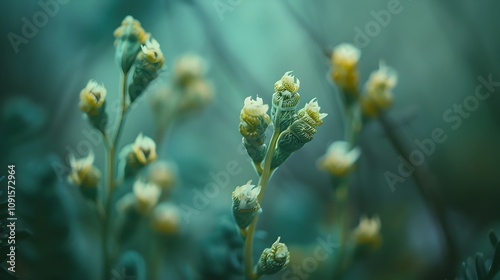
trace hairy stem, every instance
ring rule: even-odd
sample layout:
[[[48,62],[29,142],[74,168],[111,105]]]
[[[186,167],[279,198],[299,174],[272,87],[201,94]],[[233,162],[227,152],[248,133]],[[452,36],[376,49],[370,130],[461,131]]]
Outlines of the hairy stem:
[[[253,262],[252,258],[253,240],[255,233],[258,217],[257,215],[253,221],[250,225],[246,232],[246,235],[244,247],[244,266],[246,278],[249,280],[254,280],[260,278],[254,270]],[[272,174],[271,166],[273,153],[274,153],[276,146],[280,133],[279,129],[275,127],[276,128],[271,139],[268,150],[265,157],[264,164],[262,170],[262,174],[259,180],[258,184],[261,188],[260,192],[258,196],[258,202],[261,203],[265,190],[267,184]]]

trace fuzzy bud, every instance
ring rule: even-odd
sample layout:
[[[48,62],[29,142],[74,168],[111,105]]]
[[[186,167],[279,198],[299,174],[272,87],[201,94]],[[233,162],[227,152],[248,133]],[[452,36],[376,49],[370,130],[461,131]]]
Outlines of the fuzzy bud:
[[[173,71],[174,84],[185,86],[195,80],[203,78],[205,71],[205,63],[202,58],[194,54],[185,54],[179,58],[175,64]]]
[[[96,200],[97,192],[97,187],[100,181],[101,177],[101,173],[93,164],[95,158],[92,150],[86,158],[76,159],[72,153],[69,156],[71,171],[68,177],[69,182],[78,187],[83,195],[88,198],[94,201]]]
[[[163,67],[164,61],[164,57],[159,44],[155,39],[149,39],[145,44],[141,46],[141,51],[137,55],[135,63],[135,70],[133,76],[133,80],[129,87],[129,94],[131,102],[134,102],[144,91],[151,81],[157,78],[159,70]]]
[[[151,164],[148,168],[148,174],[147,176],[149,181],[160,187],[165,194],[170,194],[174,188],[176,180],[175,169],[173,164],[163,161],[158,161]]]
[[[261,188],[260,186],[251,185],[251,180],[244,185],[236,187],[235,191],[232,192],[232,203],[233,215],[240,229],[245,230],[252,222],[255,217],[262,212],[260,205],[258,201],[258,196],[260,192]]]
[[[335,176],[339,177],[343,177],[349,174],[353,171],[356,160],[358,159],[361,153],[360,149],[356,147],[349,150],[350,146],[349,142],[341,141],[336,141],[330,145],[328,149],[326,154],[318,160],[318,164],[319,168]]]
[[[210,104],[214,96],[212,84],[207,81],[203,79],[196,79],[187,84],[182,88],[181,92],[177,92],[176,94],[181,94],[180,98],[179,105],[177,109],[181,115],[184,114],[200,111]]]
[[[291,71],[289,71],[284,74],[282,78],[275,83],[274,87],[275,93],[273,94],[271,116],[273,123],[277,129],[282,130],[286,129],[290,124],[295,113],[295,110],[300,100],[300,96],[298,92],[300,85],[300,81],[295,82],[295,77],[291,75]]]
[[[141,45],[146,43],[151,34],[145,32],[141,25],[139,21],[135,20],[132,16],[126,16],[119,27],[114,31],[114,35],[117,39],[115,41],[116,52],[115,53],[115,58],[116,62],[121,68],[124,73],[128,73],[135,60],[137,55],[141,49]]]
[[[149,214],[156,205],[158,201],[161,194],[161,189],[157,185],[150,183],[146,183],[142,181],[138,180],[134,183],[133,191],[135,198],[135,206],[139,213],[145,214]]]
[[[255,163],[260,163],[264,158],[266,151],[266,145],[264,144],[266,137],[265,132],[270,123],[270,118],[267,112],[269,107],[267,104],[263,104],[263,99],[258,97],[254,101],[251,97],[247,97],[244,102],[244,106],[240,114],[240,123],[239,128],[240,132],[243,137],[243,143],[249,155]]]
[[[352,237],[356,245],[365,247],[369,249],[377,249],[381,244],[382,239],[380,233],[381,223],[379,217],[377,217],[370,219],[364,216],[362,216],[359,224],[352,233]]]
[[[124,147],[120,154],[125,162],[125,178],[136,174],[140,170],[147,165],[153,162],[157,159],[156,149],[156,145],[154,141],[150,138],[142,135],[142,133],[138,135],[138,136],[133,144],[130,144]]]
[[[159,233],[171,236],[176,234],[180,232],[181,227],[180,226],[180,213],[178,208],[174,205],[166,203],[160,203],[154,210],[152,216],[152,226],[155,231]]]
[[[381,61],[379,70],[373,72],[366,84],[365,89],[366,93],[361,100],[361,106],[363,115],[371,117],[375,117],[379,115],[379,113],[391,107],[393,103],[393,97],[392,90],[397,83],[397,74],[394,69],[388,67]]]
[[[257,265],[257,271],[258,275],[270,274],[274,274],[278,272],[287,267],[290,260],[290,254],[287,247],[284,243],[280,243],[280,236],[272,245],[271,248],[265,248],[261,256]]]
[[[331,59],[331,67],[332,65],[331,76],[332,80],[345,92],[352,95],[356,96],[358,94],[359,78],[358,69],[357,67],[359,59],[361,55],[361,51],[357,48],[350,44],[345,43],[336,47],[333,51]]]
[[[291,124],[285,131],[281,132],[277,145],[277,149],[274,153],[271,165],[271,169],[274,169],[279,166],[294,152],[300,149],[308,142],[312,140],[317,130],[315,129],[323,123],[322,119],[328,115],[325,113],[320,113],[320,108],[315,98],[308,103],[295,115]]]
[[[90,80],[87,84],[85,88],[80,92],[80,101],[79,106],[82,112],[86,114],[91,124],[97,129],[104,133],[107,122],[107,115],[105,111],[105,107],[107,91],[105,87],[101,84],[98,84],[95,80]]]

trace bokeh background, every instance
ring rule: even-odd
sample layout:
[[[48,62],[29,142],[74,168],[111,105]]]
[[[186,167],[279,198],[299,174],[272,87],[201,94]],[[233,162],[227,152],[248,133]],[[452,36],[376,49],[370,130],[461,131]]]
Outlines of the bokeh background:
[[[328,80],[329,63],[328,50],[343,42],[356,43],[357,28],[363,30],[376,19],[372,14],[386,9],[391,1],[288,1],[170,0],[132,1],[60,1],[58,10],[31,38],[15,47],[9,40],[9,32],[22,36],[23,16],[30,20],[42,9],[37,0],[0,2],[1,93],[0,100],[0,173],[6,173],[8,163],[17,165],[17,212],[22,226],[31,230],[34,235],[19,245],[18,265],[24,279],[98,279],[101,267],[99,228],[96,215],[54,166],[68,164],[68,152],[76,150],[91,129],[78,108],[79,92],[90,78],[106,84],[109,99],[118,98],[120,72],[114,61],[113,32],[127,14],[133,15],[159,41],[166,58],[166,67],[159,79],[169,79],[174,61],[184,53],[196,53],[205,59],[209,67],[207,76],[215,88],[215,99],[204,111],[176,123],[159,151],[159,157],[176,163],[178,181],[173,200],[179,205],[193,205],[194,189],[201,190],[214,179],[209,174],[224,171],[228,162],[236,162],[241,169],[206,207],[182,223],[185,240],[164,246],[168,256],[162,264],[164,279],[224,279],[205,276],[212,270],[220,270],[225,279],[243,279],[218,261],[217,253],[224,259],[227,239],[216,235],[225,218],[231,222],[230,195],[235,186],[257,178],[241,147],[241,137],[238,132],[239,114],[245,97],[258,95],[270,104],[274,83],[289,69],[301,80],[301,105],[314,97],[318,98],[322,111],[329,114],[313,141],[292,156],[274,175],[266,192],[255,251],[259,252],[279,235],[287,245],[300,251],[317,246],[317,238],[325,238],[331,228],[332,192],[329,175],[317,169],[316,161],[333,141],[343,138],[343,116],[338,90]],[[377,68],[380,60],[397,69],[399,79],[390,116],[398,122],[397,131],[410,142],[430,138],[434,128],[442,128],[449,138],[425,159],[439,186],[433,193],[446,213],[446,220],[452,230],[457,264],[478,251],[491,255],[486,233],[492,228],[499,230],[500,174],[498,160],[500,156],[500,100],[498,87],[468,115],[456,130],[442,115],[473,94],[480,83],[478,77],[500,81],[499,55],[500,5],[498,1],[402,1],[400,14],[392,14],[390,21],[372,34],[361,48],[360,72],[364,80]],[[364,126],[360,141],[362,153],[350,192],[350,216],[354,228],[361,214],[381,216],[383,244],[379,250],[352,267],[345,277],[351,279],[448,279],[444,242],[434,216],[410,177],[391,190],[384,176],[385,171],[396,173],[400,159],[376,120]],[[128,117],[119,147],[132,142],[139,132],[153,136],[154,123],[146,92]],[[309,279],[329,279],[334,254],[309,275]],[[104,152],[102,145],[93,145],[97,166],[104,166]],[[279,273],[265,279],[286,279]],[[298,253],[293,262],[302,263]]]

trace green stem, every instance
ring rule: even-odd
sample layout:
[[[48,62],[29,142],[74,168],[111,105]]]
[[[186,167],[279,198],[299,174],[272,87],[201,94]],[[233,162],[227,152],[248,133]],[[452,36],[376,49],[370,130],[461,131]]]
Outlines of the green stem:
[[[244,247],[244,265],[246,278],[249,280],[254,280],[260,278],[254,270],[252,257],[253,241],[254,236],[258,219],[258,216],[256,216],[253,221],[250,225],[246,232],[245,242]],[[271,139],[268,150],[266,154],[262,174],[259,180],[258,184],[261,188],[260,192],[258,196],[258,200],[259,204],[261,203],[265,190],[267,184],[272,174],[271,166],[273,153],[274,153],[276,146],[280,133],[279,129],[277,127]]]
[[[347,249],[347,241],[349,230],[349,220],[346,216],[347,212],[348,193],[349,189],[350,175],[341,179],[337,186],[334,186],[336,206],[336,219],[339,232],[340,245],[339,250],[334,266],[334,275],[333,279],[341,279],[348,267],[350,262],[350,258],[345,258],[348,254]],[[361,128],[361,113],[359,103],[356,99],[358,95],[357,91],[354,93],[342,92],[341,96],[343,101],[345,117],[344,118],[344,134],[345,140],[349,143],[351,147],[355,146],[359,132]]]
[[[116,132],[112,140],[109,139],[107,135],[105,135],[106,146],[108,154],[107,161],[107,188],[104,187],[102,192],[103,196],[103,203],[102,207],[103,211],[102,220],[103,256],[104,260],[103,279],[104,280],[110,279],[110,275],[112,262],[112,257],[109,251],[109,240],[110,218],[112,210],[112,200],[115,183],[114,166],[115,168],[115,151],[121,132],[127,110],[128,109],[126,96],[127,74],[122,72],[122,83],[121,92],[122,110],[119,116]]]
[[[348,220],[346,216],[347,211],[348,189],[348,178],[346,178],[339,185],[336,189],[335,194],[335,199],[337,203],[336,212],[336,218],[339,231],[339,237],[340,241],[339,248],[334,269],[334,275],[333,279],[340,279],[345,271],[349,263],[345,258],[346,255],[347,241],[349,226]]]
[[[258,162],[253,162],[253,167],[254,165],[255,170],[259,176],[261,176],[263,172],[263,169],[261,165],[261,162],[257,163]]]
[[[122,109],[118,119],[117,122],[118,123],[115,135],[112,144],[112,146],[116,147],[116,146],[121,134],[124,121],[126,114],[128,110],[127,98],[126,94],[127,92],[126,88],[127,84],[127,73],[122,73],[122,88],[121,86],[122,94],[121,98],[122,100]]]

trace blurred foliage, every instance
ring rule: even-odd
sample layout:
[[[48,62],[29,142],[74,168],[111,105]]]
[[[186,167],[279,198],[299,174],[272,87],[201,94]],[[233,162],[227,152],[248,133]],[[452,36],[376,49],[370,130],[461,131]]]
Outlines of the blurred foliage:
[[[179,188],[171,195],[176,203],[193,206],[194,190],[201,190],[215,179],[209,175],[225,169],[228,162],[235,161],[242,171],[236,176],[231,176],[226,187],[185,224],[186,239],[163,243],[162,275],[177,275],[170,279],[239,279],[239,242],[231,228],[220,223],[221,216],[230,216],[231,191],[255,176],[241,147],[238,116],[245,97],[258,95],[269,100],[274,82],[288,69],[301,78],[301,92],[305,101],[317,96],[330,119],[308,147],[291,156],[272,180],[262,205],[267,212],[258,227],[267,230],[256,243],[258,254],[280,234],[290,247],[292,262],[301,265],[306,257],[311,256],[319,238],[329,234],[334,208],[328,174],[321,173],[314,164],[332,142],[342,138],[342,112],[337,90],[328,81],[329,60],[324,53],[343,41],[353,43],[357,27],[364,30],[369,22],[375,21],[373,14],[387,8],[389,1],[263,1],[204,1],[198,0],[92,1],[68,1],[30,38],[15,51],[7,36],[11,32],[22,35],[23,17],[30,21],[42,9],[37,1],[2,1],[0,22],[2,67],[0,105],[0,176],[4,173],[8,164],[15,163],[18,169],[17,207],[22,226],[34,234],[19,242],[18,266],[23,279],[98,279],[102,264],[99,240],[99,222],[89,206],[54,168],[68,166],[67,152],[83,149],[82,138],[92,145],[88,127],[78,110],[78,94],[90,78],[99,77],[106,85],[110,98],[118,98],[119,78],[113,56],[113,31],[125,16],[131,14],[154,34],[164,52],[166,69],[158,78],[170,78],[175,59],[187,50],[202,55],[210,67],[208,75],[216,87],[213,103],[206,110],[174,127],[158,157],[174,162],[178,166]],[[500,2],[492,0],[477,2],[464,0],[452,1],[401,1],[403,10],[378,32],[362,50],[360,74],[365,80],[381,59],[397,69],[400,81],[394,91],[394,108],[388,114],[399,123],[398,131],[412,142],[431,138],[434,128],[442,128],[449,138],[425,159],[440,186],[434,193],[446,210],[446,219],[452,229],[458,259],[463,260],[479,251],[485,254],[466,264],[467,275],[477,275],[477,268],[488,267],[492,249],[485,239],[489,228],[499,229],[498,205],[500,178],[498,170],[500,131],[500,98],[496,90],[454,129],[443,117],[444,113],[475,93],[479,76],[500,80],[499,60],[500,38],[495,34],[500,28]],[[397,172],[400,161],[379,123],[374,122],[365,128],[359,138],[362,153],[350,190],[348,215],[353,221],[363,214],[380,216],[383,244],[379,251],[359,262],[346,274],[345,279],[437,279],[443,275],[444,245],[433,217],[410,178],[397,185],[392,193],[383,175],[385,171]],[[120,146],[133,142],[139,130],[153,135],[155,121],[146,100],[151,93],[146,92],[130,115]],[[141,267],[136,253],[146,248],[147,233],[139,232],[133,238],[144,241],[121,260],[129,273],[140,279]],[[329,279],[333,255],[308,276],[312,279]],[[236,3],[220,15],[214,2]],[[97,165],[104,163],[104,149],[95,147]],[[281,279],[286,271],[268,279]]]

